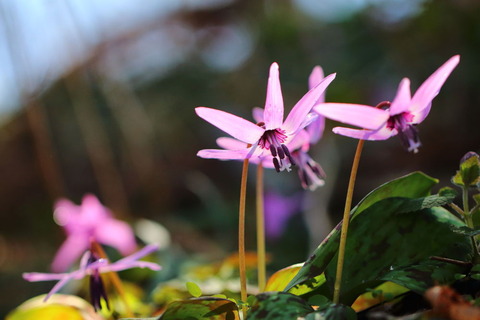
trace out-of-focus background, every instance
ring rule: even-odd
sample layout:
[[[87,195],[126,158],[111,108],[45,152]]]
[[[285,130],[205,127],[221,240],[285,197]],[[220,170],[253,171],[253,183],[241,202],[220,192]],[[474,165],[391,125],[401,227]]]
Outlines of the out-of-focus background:
[[[461,61],[434,102],[431,114],[419,128],[423,145],[417,155],[406,153],[397,138],[382,142],[368,142],[364,150],[355,195],[356,202],[373,188],[390,179],[418,169],[441,180],[440,186],[448,185],[461,157],[468,151],[479,151],[480,135],[480,2],[475,0],[256,0],[148,0],[144,1],[114,0],[42,0],[32,1],[2,0],[0,7],[0,316],[44,289],[21,280],[21,272],[46,271],[65,234],[52,220],[53,202],[63,196],[79,204],[84,193],[94,193],[122,219],[132,222],[144,217],[158,222],[169,230],[173,245],[187,256],[203,255],[214,259],[236,250],[237,203],[241,163],[196,158],[198,149],[215,147],[215,139],[223,133],[197,117],[193,111],[196,106],[216,107],[251,119],[251,107],[263,107],[269,64],[279,62],[285,105],[289,108],[307,91],[307,79],[314,65],[321,65],[327,74],[337,71],[337,77],[327,91],[327,101],[373,104],[392,99],[402,77],[410,77],[413,92],[433,71],[454,54],[461,54]],[[266,172],[265,183],[274,207],[286,198],[303,203],[295,207],[283,234],[269,240],[268,249],[272,254],[271,270],[302,261],[339,219],[356,141],[330,133],[333,122],[327,122],[326,134],[310,153],[327,171],[326,186],[313,192],[302,193],[296,173]],[[249,200],[247,248],[254,249],[253,200]],[[250,193],[253,197],[255,168],[251,166]]]

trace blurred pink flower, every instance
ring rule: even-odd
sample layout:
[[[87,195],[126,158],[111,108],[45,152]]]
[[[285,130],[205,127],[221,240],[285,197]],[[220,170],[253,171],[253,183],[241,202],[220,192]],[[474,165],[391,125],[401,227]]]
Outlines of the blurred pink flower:
[[[353,104],[339,103],[324,103],[314,107],[314,110],[328,118],[352,125],[365,128],[367,130],[362,130],[340,127],[333,128],[333,132],[342,135],[354,138],[366,140],[385,140],[393,136],[398,134],[402,143],[408,150],[416,153],[421,145],[415,125],[421,123],[427,116],[430,110],[432,101],[439,92],[444,83],[450,74],[458,64],[460,59],[460,55],[455,55],[446,62],[431,75],[418,89],[412,97],[410,91],[410,81],[407,77],[401,81],[395,98],[386,110],[375,108],[370,106]]]
[[[71,280],[78,280],[87,276],[91,277],[90,286],[91,296],[93,305],[96,309],[100,308],[100,298],[107,300],[100,274],[110,272],[116,272],[133,268],[148,268],[155,271],[161,270],[161,266],[155,263],[137,260],[159,249],[156,245],[148,245],[137,252],[113,263],[109,263],[108,259],[96,258],[88,249],[82,256],[79,269],[68,273],[24,273],[23,278],[30,282],[59,280],[46,296],[44,300],[45,302],[54,294],[58,291]]]
[[[115,219],[109,209],[103,206],[94,195],[88,194],[82,198],[82,204],[78,206],[66,199],[61,199],[56,202],[54,214],[55,221],[65,229],[67,238],[57,252],[51,267],[53,272],[64,272],[89,248],[92,240],[105,245],[111,246],[118,250],[124,256],[136,251],[136,245],[134,233],[128,224],[125,222]]]
[[[251,145],[247,148],[237,149],[208,149],[199,151],[197,155],[204,158],[212,158],[226,160],[237,160],[256,157],[263,158],[267,155],[271,156],[273,167],[279,172],[285,170],[289,171],[294,163],[287,145],[295,136],[299,132],[316,118],[310,112],[313,106],[334,78],[335,74],[330,75],[324,79],[302,97],[293,108],[285,120],[283,121],[284,107],[279,76],[279,68],[277,63],[273,63],[270,68],[265,107],[263,111],[263,122],[256,124],[242,118],[223,111],[204,107],[197,107],[195,110],[198,116],[222,130],[246,145]]]
[[[291,196],[284,196],[275,192],[266,192],[264,199],[265,223],[265,234],[267,238],[273,241],[278,240],[285,231],[289,220],[296,214],[300,212],[302,205],[302,195],[298,193]]]

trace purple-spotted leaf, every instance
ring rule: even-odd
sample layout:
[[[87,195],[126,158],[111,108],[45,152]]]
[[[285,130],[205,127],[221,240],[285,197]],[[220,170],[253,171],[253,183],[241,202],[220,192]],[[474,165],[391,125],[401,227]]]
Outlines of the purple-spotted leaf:
[[[309,313],[313,312],[314,310],[305,300],[295,295],[284,292],[265,292],[256,296],[256,301],[252,306],[247,316],[247,320],[285,320],[298,319],[299,317],[303,317]]]
[[[291,281],[301,268],[304,264],[295,264],[279,270],[272,275],[268,280],[264,291],[280,291],[284,290],[288,283]]]
[[[159,320],[239,320],[238,306],[233,302],[231,300],[213,297],[203,297],[199,298],[195,298],[187,300],[176,301],[169,304],[166,310]]]
[[[364,198],[360,202],[351,212],[352,220],[366,209],[378,201],[391,197],[400,197],[415,198],[424,197],[430,194],[430,190],[438,181],[420,172],[415,172],[388,182],[382,185],[371,192]],[[317,248],[294,278],[284,290],[291,292],[297,289],[301,286],[303,287],[302,293],[306,293],[315,289],[323,284],[312,280],[322,274],[338,250],[341,225],[341,223],[336,226]]]

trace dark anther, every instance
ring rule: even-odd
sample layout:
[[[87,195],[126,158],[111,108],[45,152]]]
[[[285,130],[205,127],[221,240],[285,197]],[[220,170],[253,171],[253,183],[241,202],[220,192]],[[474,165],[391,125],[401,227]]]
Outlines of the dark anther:
[[[277,148],[278,155],[280,159],[284,159],[285,158],[285,154],[283,149],[280,147]]]
[[[280,165],[278,159],[274,157],[273,159],[273,163],[276,171],[279,172],[280,172]]]
[[[277,151],[274,145],[271,144],[270,147],[270,151],[273,157],[276,157],[277,155]]]

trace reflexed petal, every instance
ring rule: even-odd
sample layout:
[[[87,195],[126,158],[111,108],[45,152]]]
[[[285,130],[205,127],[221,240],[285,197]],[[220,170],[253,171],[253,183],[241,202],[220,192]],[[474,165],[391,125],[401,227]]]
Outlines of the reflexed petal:
[[[428,104],[426,108],[423,109],[418,112],[412,112],[413,118],[411,121],[411,123],[416,124],[421,123],[428,115],[431,109],[432,103]]]
[[[323,80],[324,76],[324,74],[323,69],[319,66],[315,66],[312,71],[309,77],[309,90],[313,88],[317,85]]]
[[[51,266],[52,271],[57,272],[64,272],[89,248],[90,244],[88,237],[83,234],[73,234],[69,235],[57,252]]]
[[[112,272],[110,271],[116,272],[121,271],[132,268],[148,268],[154,271],[158,271],[162,269],[163,268],[159,265],[155,263],[146,261],[130,261],[132,262],[124,263],[117,263],[117,262],[107,266],[99,268],[99,273]]]
[[[98,226],[95,231],[94,235],[98,242],[108,245],[116,249],[123,255],[127,255],[133,253],[137,247],[134,233],[127,222],[111,219],[105,221]]]
[[[292,140],[288,142],[287,146],[291,152],[292,151],[298,149],[303,149],[301,150],[307,151],[309,150],[310,140],[310,136],[306,130],[303,130],[297,133]]]
[[[408,78],[404,78],[400,83],[395,97],[391,104],[389,111],[391,116],[396,115],[408,111],[410,106],[411,101],[410,86],[410,81]]]
[[[277,63],[273,63],[270,68],[267,90],[266,100],[264,114],[264,121],[266,125],[266,130],[280,128],[282,124],[283,120],[284,110],[283,98],[282,94],[280,81],[279,76],[279,68]]]
[[[364,105],[341,103],[323,103],[314,107],[314,111],[330,119],[371,130],[376,130],[385,124],[389,117],[389,112],[387,111]]]
[[[431,75],[418,89],[413,96],[410,110],[412,113],[419,112],[428,106],[434,98],[439,92],[444,83],[453,70],[458,64],[460,60],[460,55],[455,55],[446,62]]]
[[[242,141],[253,144],[257,142],[264,132],[264,129],[261,128],[253,123],[242,118],[226,112],[215,109],[204,107],[197,107],[195,110],[198,116],[220,129],[234,137]]]
[[[249,149],[241,150],[235,150],[215,149],[203,149],[198,152],[196,156],[207,159],[231,160],[242,160],[246,158],[249,152]]]
[[[301,128],[301,126],[305,119],[312,109],[317,102],[319,98],[324,92],[328,86],[335,78],[336,74],[331,74],[325,78],[316,86],[312,89],[307,92],[296,104],[291,111],[287,117],[282,128],[288,132],[286,133],[294,133]]]
[[[310,124],[306,127],[306,129],[310,137],[310,143],[314,144],[318,142],[321,138],[323,136],[323,132],[325,127],[325,117],[319,115],[316,120],[315,120]]]
[[[66,283],[72,279],[72,276],[68,275],[67,275],[55,284],[54,286],[49,292],[45,298],[44,301],[47,301],[51,296],[59,291]]]
[[[231,150],[236,150],[247,149],[248,144],[233,138],[227,137],[221,137],[216,139],[216,142],[218,146],[224,149]]]
[[[397,130],[393,130],[385,127],[377,131],[367,130],[361,130],[342,127],[336,127],[331,130],[335,133],[342,135],[353,138],[365,140],[385,140],[397,134]]]
[[[23,273],[22,277],[23,277],[24,280],[31,282],[45,281],[60,280],[64,278],[70,274],[68,273],[42,273],[33,272],[29,273]]]
[[[131,255],[121,259],[112,264],[115,264],[126,263],[138,260],[158,250],[158,246],[156,245],[152,245],[152,244],[144,247],[138,251]]]

